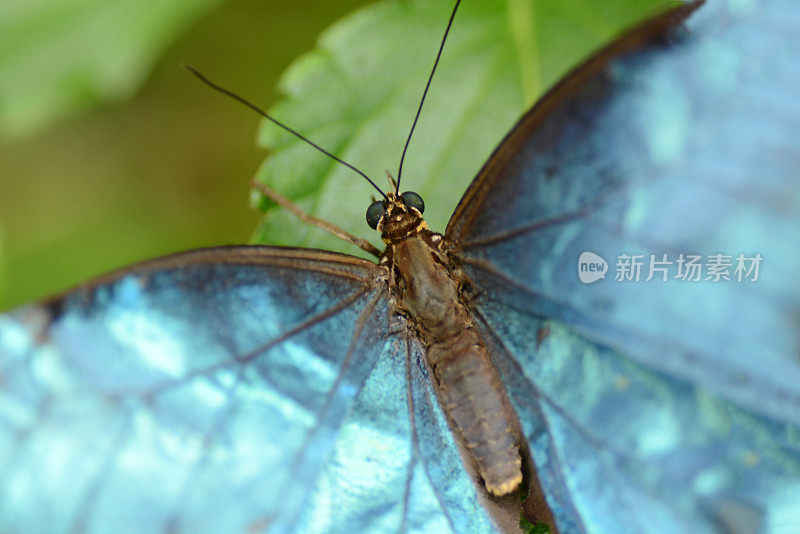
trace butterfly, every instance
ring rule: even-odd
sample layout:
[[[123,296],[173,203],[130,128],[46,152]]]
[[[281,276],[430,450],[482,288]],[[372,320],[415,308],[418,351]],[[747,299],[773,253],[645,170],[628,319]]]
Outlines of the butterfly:
[[[540,486],[549,509],[543,516],[562,532],[793,532],[799,526],[800,470],[798,328],[800,253],[796,244],[800,202],[795,168],[799,153],[793,136],[800,114],[793,102],[800,82],[790,54],[775,51],[797,46],[787,0],[752,4],[688,4],[639,25],[594,56],[553,88],[509,133],[467,190],[440,240],[442,266],[458,273],[458,295],[485,345],[518,417],[521,450],[528,501]],[[426,531],[487,532],[517,529],[519,507],[495,497],[439,405],[418,310],[402,309],[390,279],[401,267],[318,250],[252,246],[205,249],[158,259],[103,277],[54,299],[12,311],[0,320],[0,531],[24,532]],[[635,257],[653,255],[651,266],[676,269],[679,257],[739,255],[764,258],[758,278],[748,269],[742,282],[725,278],[679,279],[613,279],[606,263],[633,266]],[[366,218],[380,228],[390,206],[423,212],[416,197],[371,205]],[[582,281],[588,271],[607,277]]]

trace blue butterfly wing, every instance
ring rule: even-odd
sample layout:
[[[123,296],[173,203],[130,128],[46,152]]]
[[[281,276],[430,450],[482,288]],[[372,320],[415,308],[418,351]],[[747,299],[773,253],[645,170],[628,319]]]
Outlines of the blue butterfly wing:
[[[796,67],[800,14],[789,0],[774,0],[735,7],[721,1],[708,2],[687,21],[688,30],[658,41],[640,42],[653,32],[653,22],[606,49],[551,91],[519,124],[492,157],[464,197],[446,232],[460,247],[465,267],[485,295],[535,314],[559,319],[590,339],[616,349],[646,365],[703,384],[747,408],[796,425],[800,423],[800,288],[795,279],[800,270],[800,183],[797,172],[800,150],[796,134],[800,125],[800,71]],[[662,280],[660,271],[648,282],[649,254],[673,262],[668,277],[676,276],[679,254],[731,255],[730,281],[698,281]],[[587,285],[578,278],[578,260],[583,252],[593,252],[610,263],[607,278]],[[642,255],[645,263],[639,283],[613,280],[618,257]],[[762,255],[758,281],[736,280],[735,265],[739,253],[748,258]]]
[[[774,0],[755,4],[706,3],[687,22],[687,30],[668,35],[664,32],[694,8],[691,4],[645,24],[608,47],[553,89],[508,135],[467,192],[446,230],[477,290],[475,312],[520,415],[548,500],[563,532],[793,532],[800,529],[800,359],[800,294],[795,279],[800,270],[800,189],[796,169],[800,154],[794,133],[800,125],[800,72],[796,68],[798,13],[788,1]],[[761,254],[764,259],[759,281],[662,281],[616,282],[611,275],[588,286],[578,279],[578,257],[589,250],[612,264],[620,254]]]
[[[378,281],[375,263],[325,252],[265,247],[228,247],[195,251],[148,262],[76,290],[46,304],[27,307],[0,317],[0,530],[4,532],[277,532],[314,529],[333,532],[357,526],[363,532],[393,530],[411,522],[411,512],[426,509],[424,525],[447,524],[446,500],[438,499],[430,477],[410,476],[421,469],[412,452],[412,434],[402,366],[409,342],[392,337],[385,284]],[[409,479],[415,491],[403,492]]]
[[[392,330],[401,332],[390,340],[391,352],[379,360],[368,376],[348,416],[340,428],[331,456],[323,468],[315,490],[300,516],[292,525],[292,529],[330,533],[371,532],[422,532],[434,534],[445,532],[495,533],[496,529],[492,519],[481,505],[473,480],[464,470],[456,444],[433,393],[424,365],[422,345],[409,332],[405,324],[401,322]]]
[[[604,346],[587,341],[557,321],[537,318],[497,302],[485,301],[480,305],[479,325],[487,339],[520,418],[546,495],[562,532],[621,532],[650,533],[673,532],[715,533],[796,532],[800,526],[800,433],[797,428],[752,414],[699,386],[652,370]],[[542,328],[549,332],[542,341],[536,333]]]

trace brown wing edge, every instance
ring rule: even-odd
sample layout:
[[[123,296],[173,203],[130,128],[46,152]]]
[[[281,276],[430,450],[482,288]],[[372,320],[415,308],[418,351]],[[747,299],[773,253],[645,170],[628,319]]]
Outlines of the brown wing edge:
[[[639,47],[663,38],[672,29],[686,19],[706,1],[694,0],[667,10],[650,18],[627,31],[575,68],[547,92],[518,122],[495,149],[466,191],[459,202],[446,228],[445,235],[451,241],[457,243],[467,236],[485,200],[496,180],[500,178],[510,161],[527,139],[530,132],[535,130],[563,101],[582,87],[585,82],[601,73],[613,59]]]
[[[374,287],[379,267],[374,262],[346,254],[314,249],[260,245],[231,245],[196,249],[172,254],[139,262],[83,282],[69,289],[46,298],[32,305],[24,306],[20,311],[24,314],[35,331],[43,333],[48,325],[61,315],[65,299],[74,293],[90,292],[96,288],[112,283],[130,274],[139,274],[144,275],[181,268],[211,264],[276,266],[327,274],[358,282],[367,287]]]

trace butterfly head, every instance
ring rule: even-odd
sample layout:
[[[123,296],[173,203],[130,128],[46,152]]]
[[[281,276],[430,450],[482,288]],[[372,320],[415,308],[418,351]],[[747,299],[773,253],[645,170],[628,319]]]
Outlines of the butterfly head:
[[[427,230],[427,226],[422,216],[424,209],[423,199],[416,193],[409,191],[398,195],[390,192],[385,199],[377,200],[370,205],[366,213],[366,220],[370,227],[379,231],[384,242],[388,244],[400,241],[416,233],[420,230]]]

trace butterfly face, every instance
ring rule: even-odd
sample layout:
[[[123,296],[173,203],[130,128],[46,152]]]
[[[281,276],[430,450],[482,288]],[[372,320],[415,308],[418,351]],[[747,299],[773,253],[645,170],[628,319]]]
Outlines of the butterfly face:
[[[409,191],[398,195],[389,191],[386,199],[373,202],[369,207],[366,214],[367,222],[371,228],[376,229],[381,233],[382,240],[387,244],[394,244],[428,228],[422,216],[424,209],[424,200],[416,193]]]

